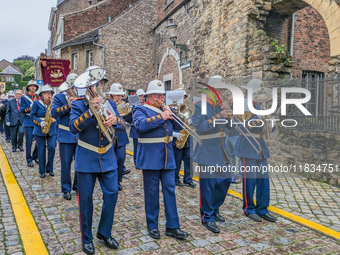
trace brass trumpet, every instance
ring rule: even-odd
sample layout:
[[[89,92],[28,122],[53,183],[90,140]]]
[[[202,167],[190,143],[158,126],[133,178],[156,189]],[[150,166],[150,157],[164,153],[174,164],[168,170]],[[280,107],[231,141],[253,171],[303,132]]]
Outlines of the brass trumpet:
[[[121,117],[123,117],[127,115],[132,111],[132,107],[130,106],[122,100],[120,100],[120,101],[116,103],[118,111]]]
[[[201,147],[202,145],[202,141],[197,133],[188,125],[178,116],[167,106],[163,103],[162,102],[162,107],[173,115],[173,119],[182,127],[185,132],[192,136],[198,143]],[[181,104],[178,108],[179,113],[183,119],[189,109],[189,106],[185,105],[186,104]],[[191,117],[190,115],[188,119]],[[179,112],[182,111],[182,113]],[[184,143],[185,145],[185,142]]]

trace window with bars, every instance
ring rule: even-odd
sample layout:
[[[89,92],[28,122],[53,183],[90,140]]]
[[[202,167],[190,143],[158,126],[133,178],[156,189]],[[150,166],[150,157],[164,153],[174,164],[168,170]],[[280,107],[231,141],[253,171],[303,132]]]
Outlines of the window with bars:
[[[322,97],[323,95],[322,90],[322,86],[320,83],[320,79],[321,81],[324,74],[325,73],[315,71],[303,70],[302,77],[305,82],[306,86],[305,88],[309,90],[311,93],[311,99],[305,106],[313,116],[317,116],[322,113]]]

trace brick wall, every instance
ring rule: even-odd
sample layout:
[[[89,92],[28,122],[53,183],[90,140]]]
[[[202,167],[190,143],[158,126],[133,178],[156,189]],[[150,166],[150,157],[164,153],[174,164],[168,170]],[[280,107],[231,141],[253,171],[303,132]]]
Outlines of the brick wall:
[[[174,56],[170,55],[167,55],[162,64],[161,61],[168,48],[175,50],[178,55],[181,56],[181,50],[173,46],[166,29],[169,22],[165,21],[157,25],[158,26],[155,31],[155,51],[154,55],[155,69],[158,70],[160,66],[160,70],[158,77],[162,82],[165,75],[173,74],[173,79],[172,88],[176,89],[183,85],[187,91],[190,90],[193,84],[193,67],[181,69],[182,75],[182,84],[180,84],[179,77],[179,69],[178,65],[181,62],[177,62]],[[178,26],[178,37],[176,43],[179,44],[186,44],[189,50],[187,54],[187,59],[183,59],[182,61],[191,60],[193,64],[195,55],[194,42],[194,17],[195,11],[194,5],[197,4],[197,1],[192,0],[179,8],[176,12],[171,15],[174,21]],[[158,1],[158,19],[160,12],[160,3],[163,1]],[[185,52],[182,51],[183,58],[185,58]],[[172,5],[177,3],[175,1]]]
[[[294,76],[302,76],[302,70],[306,70],[322,72],[327,72],[329,68],[328,63],[331,60],[330,55],[330,43],[328,31],[325,22],[320,14],[312,7],[308,7],[296,12],[295,19],[294,44],[294,72]]]
[[[158,24],[168,15],[175,9],[179,6],[185,2],[187,2],[187,0],[158,0],[157,11],[157,24]]]
[[[290,39],[291,23],[291,15],[281,14],[280,13],[275,11],[272,11],[268,14],[264,28],[264,30],[268,36],[279,41],[279,44],[283,44],[287,46],[289,50]]]
[[[98,27],[108,23],[109,17],[110,15],[112,20],[113,19],[124,11],[129,8],[129,4],[134,4],[139,0],[113,0],[109,1],[103,1],[99,4],[91,7],[79,12],[72,14],[64,16],[64,40],[65,42],[79,35]]]
[[[155,78],[156,72],[153,63],[153,36],[152,29],[155,27],[157,14],[157,0],[142,0],[125,13],[107,25],[100,29],[100,37],[99,44],[105,45],[105,67],[110,85],[115,82],[123,84],[124,89],[136,89],[141,88],[146,89],[149,82]]]

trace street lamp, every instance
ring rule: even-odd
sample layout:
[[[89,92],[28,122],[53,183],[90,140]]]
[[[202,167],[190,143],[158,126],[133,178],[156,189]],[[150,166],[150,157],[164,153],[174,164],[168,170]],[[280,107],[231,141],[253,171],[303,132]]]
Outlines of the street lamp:
[[[168,20],[169,21],[167,26],[166,28],[168,32],[170,39],[173,43],[174,47],[179,48],[187,53],[188,50],[187,45],[183,44],[176,44],[177,36],[177,31],[178,25],[173,23],[173,20],[170,16]]]

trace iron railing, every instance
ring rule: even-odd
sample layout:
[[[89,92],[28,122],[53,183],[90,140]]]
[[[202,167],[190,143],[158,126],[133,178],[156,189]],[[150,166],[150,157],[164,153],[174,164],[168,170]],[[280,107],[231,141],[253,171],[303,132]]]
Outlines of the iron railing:
[[[272,87],[298,87],[308,89],[311,93],[311,99],[303,106],[313,115],[306,116],[294,105],[287,105],[287,115],[285,116],[280,115],[281,121],[287,119],[284,124],[292,126],[297,123],[296,127],[290,127],[295,130],[316,131],[325,132],[340,133],[340,113],[339,109],[340,104],[339,100],[340,94],[340,73],[328,75],[318,74],[306,75],[303,77],[292,79],[280,80]],[[287,95],[287,98],[296,99],[305,97],[305,95],[300,93],[292,93]],[[281,106],[281,98],[280,94],[278,98],[279,102]],[[287,121],[290,119],[294,120],[296,121]]]

